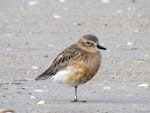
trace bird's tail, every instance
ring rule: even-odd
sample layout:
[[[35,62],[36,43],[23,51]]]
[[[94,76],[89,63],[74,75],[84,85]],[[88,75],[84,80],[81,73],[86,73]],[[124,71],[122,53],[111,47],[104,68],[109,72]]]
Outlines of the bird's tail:
[[[44,73],[40,75],[36,78],[34,79],[37,80],[44,80],[50,77],[49,75],[45,75]]]
[[[38,76],[35,80],[44,80],[51,77],[53,74],[54,76],[57,70],[55,70],[51,67],[49,67],[45,72]]]

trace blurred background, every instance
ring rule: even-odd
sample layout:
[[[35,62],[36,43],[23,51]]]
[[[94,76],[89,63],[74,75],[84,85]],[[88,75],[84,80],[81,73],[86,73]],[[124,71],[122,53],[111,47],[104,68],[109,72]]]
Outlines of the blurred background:
[[[89,88],[94,90],[95,94],[90,94],[89,90],[84,90],[84,98],[87,99],[89,95],[96,95],[90,98],[99,98],[103,97],[108,98],[107,102],[102,99],[106,105],[111,99],[110,103],[115,103],[115,99],[110,97],[118,96],[121,103],[122,97],[128,103],[131,97],[133,100],[134,108],[133,112],[140,113],[149,113],[150,111],[149,105],[150,101],[149,93],[150,94],[149,86],[150,88],[150,5],[150,0],[12,0],[0,0],[0,75],[0,97],[1,101],[0,108],[9,108],[15,101],[14,110],[20,109],[19,113],[23,108],[19,108],[17,102],[23,98],[18,98],[18,91],[27,99],[29,95],[28,93],[33,93],[32,89],[48,85],[47,90],[51,87],[57,87],[53,92],[56,90],[55,96],[49,97],[49,93],[43,94],[47,97],[42,99],[50,98],[55,100],[55,98],[59,97],[57,101],[63,98],[67,99],[67,98],[71,99],[73,95],[72,91],[65,97],[67,91],[51,81],[43,81],[41,83],[37,83],[33,80],[36,77],[48,68],[58,53],[59,53],[64,49],[75,43],[80,37],[86,34],[92,34],[98,37],[101,45],[107,48],[107,51],[101,51],[103,57],[101,69],[95,77],[91,80],[89,84],[81,86],[81,90],[80,92],[82,95],[82,89]],[[107,111],[120,112],[122,107],[129,112],[132,109],[128,109],[130,106],[119,105],[117,103],[115,107],[120,106],[114,110],[111,104],[109,106],[102,110],[101,107],[96,111],[97,104],[95,105],[88,111],[94,111],[94,112],[102,111],[106,113]],[[61,112],[68,112],[62,105],[61,108],[57,102],[56,105],[57,107],[53,106],[55,110],[59,106],[63,111]],[[37,112],[38,106],[36,109],[28,110],[24,108],[22,112]],[[40,94],[38,99],[32,100],[29,105],[37,102],[41,95]],[[27,94],[23,92],[20,88],[24,88],[25,86]],[[22,105],[29,103],[22,99]],[[84,112],[84,110],[79,108],[77,112]],[[144,100],[142,104],[139,105],[140,100]],[[76,110],[76,106],[69,110]],[[47,106],[44,110],[48,111]],[[32,88],[26,88],[32,85]],[[81,106],[83,108],[87,109],[85,106]],[[57,113],[57,110],[52,111]],[[60,95],[60,89],[62,93]],[[66,104],[70,106],[70,103]],[[52,85],[48,84],[51,82]]]

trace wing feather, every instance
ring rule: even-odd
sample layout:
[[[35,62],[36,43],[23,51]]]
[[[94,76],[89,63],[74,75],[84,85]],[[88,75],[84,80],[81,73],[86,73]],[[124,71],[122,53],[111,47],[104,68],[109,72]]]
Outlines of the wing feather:
[[[76,45],[75,43],[74,45],[73,45],[66,49],[56,57],[56,58],[53,62],[51,66],[43,73],[36,78],[36,80],[43,80],[49,78],[49,77],[54,75],[59,71],[64,69],[69,65],[73,62],[72,61],[76,59],[76,60],[80,57],[82,56],[81,53],[85,53],[77,46]]]

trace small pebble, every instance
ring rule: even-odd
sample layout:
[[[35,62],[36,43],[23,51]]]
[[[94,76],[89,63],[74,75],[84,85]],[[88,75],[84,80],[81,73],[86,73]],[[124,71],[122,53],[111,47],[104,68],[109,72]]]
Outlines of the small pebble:
[[[40,101],[36,104],[47,104],[47,102],[43,100],[41,101]]]
[[[43,88],[47,88],[49,86],[43,86]]]
[[[30,73],[29,69],[27,72],[27,75],[31,74]]]
[[[25,78],[25,80],[30,81],[34,80],[34,78]]]
[[[145,61],[141,59],[137,61],[137,64],[140,65],[144,64]]]
[[[99,84],[99,86],[102,86],[104,84]]]
[[[63,16],[57,15],[52,16],[56,19],[61,19],[62,17]]]
[[[102,88],[105,90],[111,90],[111,87],[107,86]]]
[[[73,25],[78,26],[80,26],[82,24],[75,22],[74,21]]]
[[[27,4],[31,6],[33,6],[39,4],[39,2],[37,1],[29,1]]]
[[[48,92],[50,90],[44,90],[43,90],[38,89],[33,91],[37,92]]]
[[[107,27],[109,25],[105,23],[104,26]]]
[[[12,37],[16,36],[16,34],[8,33],[7,35],[8,37]]]
[[[46,57],[48,57],[48,55],[43,56]]]
[[[31,68],[36,70],[40,67],[35,66],[32,66]]]
[[[115,77],[112,77],[112,79],[115,79]]]
[[[11,48],[6,48],[6,51],[11,51],[13,49]]]
[[[58,0],[63,3],[67,1],[65,0]]]
[[[34,87],[28,86],[24,86],[26,87],[22,87],[22,89],[32,89]]]
[[[127,42],[127,46],[129,46],[133,45],[133,42]]]
[[[111,1],[109,0],[101,0],[101,3],[109,3]]]
[[[121,10],[117,10],[118,15],[119,14],[122,14],[124,12]]]
[[[36,97],[35,96],[31,96],[30,98],[35,99]]]
[[[142,18],[144,16],[141,14],[136,15],[139,17],[137,18]]]
[[[129,12],[131,9],[130,7],[127,8]]]
[[[136,29],[135,28],[134,33],[138,33],[140,30],[141,29]]]
[[[149,57],[149,54],[145,54],[145,57]]]

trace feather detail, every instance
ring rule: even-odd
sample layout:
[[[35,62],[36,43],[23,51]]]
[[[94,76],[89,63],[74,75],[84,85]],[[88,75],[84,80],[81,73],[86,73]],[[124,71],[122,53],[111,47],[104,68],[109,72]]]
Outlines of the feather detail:
[[[79,47],[75,44],[71,46],[63,51],[63,52],[59,54],[53,62],[51,66],[43,73],[36,78],[36,80],[44,80],[50,77],[50,76],[54,76],[58,71],[66,69],[66,68],[68,65],[72,65],[74,62],[75,60],[76,62],[82,60],[80,59],[84,59],[85,62],[88,61],[88,56],[87,52]]]

